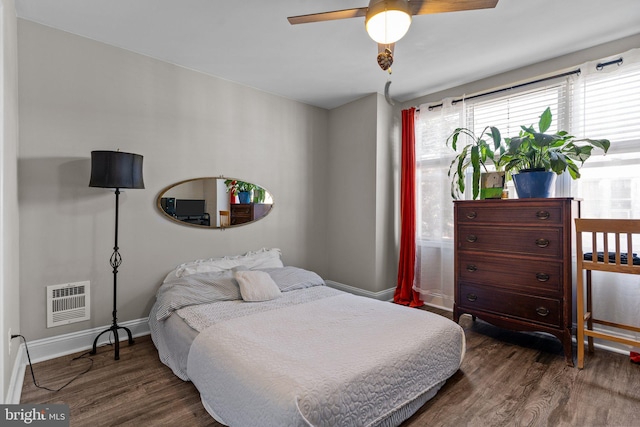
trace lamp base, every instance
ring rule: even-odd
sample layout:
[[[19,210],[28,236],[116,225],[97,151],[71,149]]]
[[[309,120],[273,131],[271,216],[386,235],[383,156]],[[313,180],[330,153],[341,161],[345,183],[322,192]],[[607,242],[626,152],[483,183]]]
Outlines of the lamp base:
[[[127,332],[128,336],[128,341],[129,345],[135,344],[133,339],[131,331],[126,327],[117,325],[114,321],[114,324],[109,328],[101,332],[95,339],[93,343],[93,348],[90,354],[95,356],[97,349],[96,350],[98,340],[103,334],[109,332],[113,332],[115,341],[114,345],[115,349],[115,353],[114,360],[119,360],[119,342],[118,329],[123,329]]]

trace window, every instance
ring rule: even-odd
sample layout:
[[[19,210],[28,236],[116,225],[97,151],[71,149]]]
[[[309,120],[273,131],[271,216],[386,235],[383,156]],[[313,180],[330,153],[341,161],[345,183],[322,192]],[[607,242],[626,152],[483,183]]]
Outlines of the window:
[[[417,166],[416,175],[418,196],[417,200],[418,218],[417,229],[418,239],[424,242],[430,241],[451,240],[453,236],[453,220],[452,199],[450,195],[450,180],[448,176],[449,166],[456,154],[443,143],[451,132],[460,125],[461,115],[459,111],[443,111],[433,113],[429,112],[420,115],[421,120],[416,120],[416,154]]]
[[[603,74],[595,72],[585,76],[572,86],[573,98],[577,101],[574,111],[571,131],[578,135],[582,134],[594,139],[601,138],[611,139],[612,145],[606,156],[596,151],[581,169],[581,178],[572,182],[571,195],[584,199],[581,216],[596,218],[640,218],[640,175],[638,171],[640,167],[640,64],[628,64],[622,69]]]
[[[416,119],[416,136],[418,221],[416,238],[419,258],[416,270],[416,290],[420,292],[424,301],[451,308],[453,304],[453,215],[449,166],[456,154],[443,143],[456,127],[466,127],[478,134],[487,126],[497,126],[505,137],[516,136],[522,125],[537,125],[540,114],[549,106],[554,117],[550,131],[565,130],[578,137],[607,138],[612,142],[609,153],[603,156],[597,149],[580,170],[582,177],[574,182],[566,172],[557,178],[556,196],[571,196],[583,199],[582,217],[640,218],[640,108],[640,51],[625,53],[623,66],[611,65],[596,71],[595,63],[582,66],[580,74],[454,104],[445,100],[442,108],[421,107]],[[510,189],[511,197],[515,197],[515,191]]]

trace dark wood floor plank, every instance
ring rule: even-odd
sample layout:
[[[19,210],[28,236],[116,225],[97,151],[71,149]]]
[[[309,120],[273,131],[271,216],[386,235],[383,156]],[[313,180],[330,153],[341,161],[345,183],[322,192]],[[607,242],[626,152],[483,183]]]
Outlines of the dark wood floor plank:
[[[585,370],[566,367],[561,344],[557,339],[539,334],[518,333],[499,329],[479,320],[474,322],[470,316],[463,316],[460,323],[466,333],[467,351],[461,369],[451,377],[436,396],[401,426],[406,427],[433,426],[594,426],[630,427],[640,425],[640,365],[631,364],[627,356],[599,350],[586,356]],[[33,385],[30,373],[26,371],[21,402],[26,403],[67,403],[71,408],[71,426],[207,426],[220,427],[203,408],[197,391],[194,386],[175,377],[169,368],[162,364],[149,337],[140,337],[132,347],[124,343],[120,349],[120,361],[113,361],[113,348],[103,346],[94,357],[92,369],[58,393],[38,389]],[[59,387],[87,366],[88,360],[71,361],[72,355],[33,365],[38,383],[53,388]],[[426,308],[450,319],[450,312]]]

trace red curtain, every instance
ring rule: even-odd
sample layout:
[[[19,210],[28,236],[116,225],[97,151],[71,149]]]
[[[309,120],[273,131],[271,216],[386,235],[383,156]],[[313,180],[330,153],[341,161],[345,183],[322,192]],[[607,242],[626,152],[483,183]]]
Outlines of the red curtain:
[[[394,302],[400,304],[418,308],[424,304],[420,297],[419,293],[413,290],[415,271],[416,249],[415,239],[416,233],[416,193],[415,172],[416,168],[415,149],[415,128],[414,123],[415,107],[402,111],[402,147],[400,204],[401,226],[400,252],[399,256],[398,281],[394,296]]]

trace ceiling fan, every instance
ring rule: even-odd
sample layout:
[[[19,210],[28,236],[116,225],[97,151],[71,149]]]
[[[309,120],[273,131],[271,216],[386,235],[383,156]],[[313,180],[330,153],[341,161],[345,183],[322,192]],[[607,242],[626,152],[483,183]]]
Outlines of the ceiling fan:
[[[365,17],[365,27],[371,38],[378,43],[378,55],[377,60],[380,67],[384,70],[389,70],[393,60],[393,51],[395,42],[401,39],[407,32],[411,23],[411,15],[419,15],[480,9],[495,8],[498,0],[370,0],[368,7],[340,10],[288,17],[288,21],[293,25],[298,24],[361,17]]]

